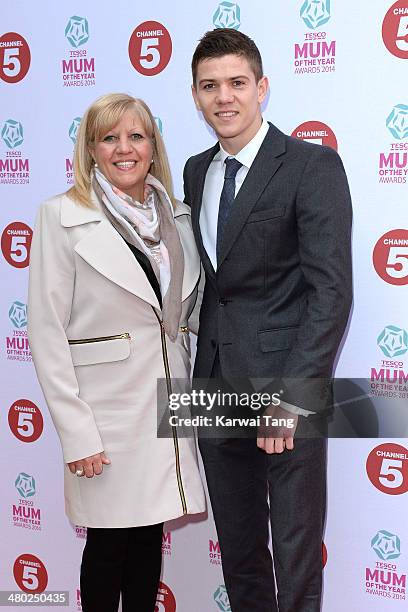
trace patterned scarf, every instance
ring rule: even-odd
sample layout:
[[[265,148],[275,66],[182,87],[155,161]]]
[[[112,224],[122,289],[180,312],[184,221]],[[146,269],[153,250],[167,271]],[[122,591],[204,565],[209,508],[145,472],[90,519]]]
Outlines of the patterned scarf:
[[[162,297],[162,315],[164,327],[167,334],[172,341],[176,339],[178,331],[181,313],[181,299],[184,265],[184,256],[174,219],[173,207],[165,190],[161,183],[150,174],[146,176],[145,182],[144,203],[137,202],[110,183],[97,167],[95,168],[93,182],[94,190],[105,213],[112,224],[122,237],[146,255],[149,259],[160,285]]]

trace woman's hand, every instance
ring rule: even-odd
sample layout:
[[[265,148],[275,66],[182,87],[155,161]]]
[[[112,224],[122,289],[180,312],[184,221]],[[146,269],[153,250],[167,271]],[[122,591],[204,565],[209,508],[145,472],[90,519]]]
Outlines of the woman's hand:
[[[77,474],[77,476],[86,476],[87,478],[91,478],[95,475],[100,475],[103,470],[103,465],[110,465],[111,463],[110,459],[107,458],[104,452],[99,453],[67,464],[72,474]]]

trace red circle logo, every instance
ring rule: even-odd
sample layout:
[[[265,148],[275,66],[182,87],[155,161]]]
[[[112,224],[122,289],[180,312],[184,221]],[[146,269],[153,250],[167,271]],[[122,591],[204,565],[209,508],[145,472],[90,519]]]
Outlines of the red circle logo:
[[[298,126],[292,133],[292,137],[293,137],[317,144],[328,146],[337,151],[338,147],[336,136],[330,127],[323,123],[318,121],[307,121]]]
[[[172,53],[172,43],[170,35],[167,29],[161,23],[154,21],[147,21],[140,24],[133,32],[130,38],[128,47],[130,60],[134,68],[140,73],[146,76],[153,76],[158,74],[164,70],[169,63]]]
[[[398,444],[392,443],[386,443],[378,446],[371,451],[366,462],[366,468],[368,477],[373,485],[381,492],[391,495],[399,495],[408,492],[408,449]]]
[[[373,251],[373,264],[377,273],[385,282],[395,285],[408,285],[408,230],[402,229],[396,229],[388,232],[381,237],[377,242]]]
[[[156,603],[154,612],[176,612],[176,601],[174,595],[171,590],[167,585],[160,581],[157,596]]]
[[[41,593],[46,589],[48,582],[48,576],[46,568],[40,559],[33,555],[26,553],[21,555],[15,560],[13,570],[14,578],[19,588],[23,591],[29,593]]]
[[[10,429],[16,438],[23,442],[34,442],[41,436],[43,429],[43,418],[40,410],[32,401],[25,399],[19,399],[13,403],[9,410],[8,417],[8,421]]]
[[[328,553],[327,548],[324,542],[322,544],[322,565],[324,569],[326,565],[328,558]]]
[[[21,222],[13,222],[6,227],[3,232],[1,238],[1,248],[4,257],[9,264],[17,268],[26,268],[29,264],[29,258],[33,231],[29,226]]]
[[[31,61],[31,55],[29,46],[27,42],[21,35],[14,32],[10,32],[0,36],[0,78],[9,83],[15,83],[21,81],[26,75],[29,69]]]
[[[382,27],[382,37],[385,45],[390,53],[399,58],[408,59],[408,0],[399,0],[393,4],[385,16]]]

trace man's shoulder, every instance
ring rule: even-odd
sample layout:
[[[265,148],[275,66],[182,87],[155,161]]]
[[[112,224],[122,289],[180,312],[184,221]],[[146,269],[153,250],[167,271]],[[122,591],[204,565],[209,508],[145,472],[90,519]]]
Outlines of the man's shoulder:
[[[188,158],[186,164],[189,168],[197,167],[206,162],[211,155],[213,156],[219,147],[218,143],[203,151]]]
[[[282,131],[269,121],[269,125],[268,138],[272,141],[279,140],[284,143],[284,147],[285,153],[291,157],[307,159],[324,156],[333,157],[339,157],[335,150],[329,147],[288,135]]]

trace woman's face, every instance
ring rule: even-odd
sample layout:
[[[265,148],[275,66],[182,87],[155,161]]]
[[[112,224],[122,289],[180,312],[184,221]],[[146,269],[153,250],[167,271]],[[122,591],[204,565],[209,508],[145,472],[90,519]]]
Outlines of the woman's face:
[[[153,150],[151,139],[146,132],[140,119],[134,110],[127,110],[117,124],[102,137],[90,150],[91,155],[106,178],[116,187],[136,200],[144,202],[144,182],[152,162]]]

